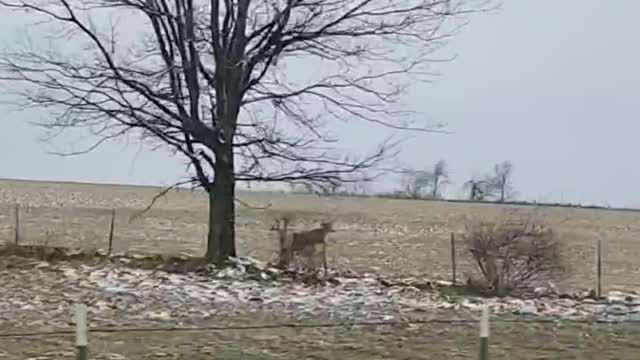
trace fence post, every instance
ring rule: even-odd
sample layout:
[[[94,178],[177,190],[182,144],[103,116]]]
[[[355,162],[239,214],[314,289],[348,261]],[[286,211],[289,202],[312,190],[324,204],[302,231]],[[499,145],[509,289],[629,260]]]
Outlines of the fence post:
[[[482,315],[480,321],[480,345],[479,360],[488,360],[489,356],[488,352],[489,336],[489,307],[485,306],[482,311]]]
[[[109,234],[108,243],[108,255],[111,255],[112,251],[113,243],[115,218],[116,212],[114,207],[111,212],[111,217]]]
[[[597,243],[596,256],[597,279],[597,288],[596,292],[599,299],[602,295],[602,267],[601,256],[602,256],[601,252],[602,248],[601,243],[601,239],[598,239]]]
[[[76,360],[88,360],[88,342],[87,311],[87,307],[84,303],[76,304],[75,312],[76,332]]]
[[[20,232],[19,227],[20,229],[19,222],[19,213],[20,213],[19,209],[19,205],[20,204],[16,203],[14,213],[15,211],[15,221],[14,228],[15,226],[14,233],[14,242],[16,246],[19,244]]]
[[[452,276],[452,282],[455,286],[457,280],[456,273],[456,256],[455,239],[455,235],[452,231],[450,240],[451,246],[450,244],[451,250],[451,256]]]

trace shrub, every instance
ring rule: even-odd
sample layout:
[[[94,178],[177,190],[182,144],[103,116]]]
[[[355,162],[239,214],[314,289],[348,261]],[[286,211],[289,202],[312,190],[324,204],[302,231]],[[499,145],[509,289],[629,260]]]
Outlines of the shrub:
[[[468,284],[478,290],[478,284],[484,284],[484,290],[490,294],[500,296],[531,291],[536,287],[556,278],[565,272],[558,242],[551,228],[521,220],[514,221],[487,223],[475,223],[468,226],[463,238],[474,263],[485,281],[469,280]]]

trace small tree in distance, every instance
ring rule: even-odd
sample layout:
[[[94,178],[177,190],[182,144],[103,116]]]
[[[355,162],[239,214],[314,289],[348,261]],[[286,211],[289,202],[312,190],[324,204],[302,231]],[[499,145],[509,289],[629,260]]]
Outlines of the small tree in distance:
[[[420,170],[405,170],[404,180],[404,191],[407,197],[414,199],[419,199],[424,197],[428,191],[428,187],[430,186],[432,177],[428,171]]]
[[[23,107],[45,109],[49,113],[43,125],[56,133],[69,128],[85,128],[98,138],[89,151],[109,139],[133,135],[181,155],[188,162],[191,176],[185,183],[204,188],[210,197],[206,259],[220,263],[235,255],[235,191],[237,182],[288,182],[309,184],[317,189],[330,188],[344,182],[372,179],[368,172],[390,156],[390,143],[384,142],[369,154],[355,158],[330,150],[336,139],[330,135],[331,125],[341,121],[357,121],[396,130],[433,131],[431,127],[412,124],[403,107],[395,106],[407,82],[429,78],[433,54],[456,29],[462,16],[471,11],[476,0],[235,0],[0,0],[0,12],[12,10],[32,16],[33,24],[25,24],[25,34],[40,28],[37,38],[47,38],[0,54],[0,77],[5,89],[14,89],[12,101]],[[316,69],[296,78],[291,69],[295,64]],[[118,16],[126,17],[129,32],[116,25]],[[358,178],[344,175],[361,174]]]
[[[512,181],[513,171],[513,164],[509,161],[505,161],[495,165],[493,175],[488,180],[491,191],[497,198],[499,202],[503,202],[512,197],[514,193]]]
[[[504,202],[514,197],[515,193],[512,179],[514,166],[512,162],[508,161],[504,161],[495,165],[491,174],[484,176],[479,179],[474,177],[464,183],[464,188],[469,191],[468,199],[472,201],[483,201],[489,199],[494,199],[499,202]]]
[[[445,160],[440,160],[434,165],[432,170],[404,170],[405,176],[404,180],[405,186],[405,192],[408,197],[415,199],[424,198],[429,195],[432,199],[438,199],[443,185],[449,183],[449,172]]]
[[[433,170],[430,175],[431,178],[432,194],[433,199],[437,199],[440,198],[440,193],[442,185],[446,184],[450,182],[449,172],[445,160],[441,159],[434,166]]]
[[[483,201],[488,196],[490,196],[489,182],[486,180],[478,180],[474,178],[465,182],[464,187],[469,190],[469,195],[468,199],[472,201]]]

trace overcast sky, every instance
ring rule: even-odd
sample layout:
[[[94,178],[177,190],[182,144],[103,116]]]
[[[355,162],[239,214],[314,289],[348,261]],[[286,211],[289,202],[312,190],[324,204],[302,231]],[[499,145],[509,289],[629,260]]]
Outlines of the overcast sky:
[[[638,0],[597,1],[593,0],[504,0],[502,10],[495,14],[475,16],[470,24],[450,43],[444,54],[458,54],[455,61],[437,66],[441,75],[433,83],[414,86],[404,101],[429,119],[448,123],[453,135],[417,135],[403,146],[402,162],[417,167],[425,167],[443,157],[450,165],[454,182],[447,190],[449,196],[461,196],[460,187],[472,175],[487,172],[496,161],[511,160],[515,165],[515,185],[520,198],[531,200],[592,203],[640,207],[640,170],[637,138],[640,134],[640,49],[638,45],[640,4]],[[37,141],[42,131],[25,123],[43,114],[34,113],[10,113],[0,103],[0,177],[57,180],[166,185],[184,176],[183,160],[171,158],[167,153],[146,151],[133,141],[108,144],[91,154],[72,158],[63,158],[46,154],[48,147]],[[0,41],[5,44],[14,41],[6,31],[0,31]],[[365,148],[369,145],[363,139],[353,148]],[[394,186],[388,182],[380,186],[387,188]]]

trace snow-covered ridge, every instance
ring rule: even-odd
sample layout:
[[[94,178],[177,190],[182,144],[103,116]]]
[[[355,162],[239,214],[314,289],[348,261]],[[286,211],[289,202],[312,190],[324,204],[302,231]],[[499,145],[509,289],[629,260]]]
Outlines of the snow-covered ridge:
[[[29,266],[8,267],[0,271],[3,290],[0,296],[0,326],[10,326],[15,329],[36,328],[40,330],[64,328],[69,326],[72,306],[79,301],[89,304],[89,315],[92,326],[142,326],[154,324],[188,325],[255,314],[273,319],[286,319],[300,321],[323,320],[354,321],[424,319],[437,318],[476,319],[482,307],[489,306],[493,319],[523,317],[530,319],[640,321],[640,295],[629,293],[611,292],[606,299],[595,300],[587,296],[550,294],[525,300],[513,298],[487,298],[467,296],[447,295],[449,283],[415,278],[384,280],[372,275],[330,273],[324,282],[322,276],[313,282],[280,271],[250,259],[237,259],[234,266],[220,270],[213,269],[207,273],[171,273],[160,270],[147,270],[125,266],[121,263],[106,262],[90,265],[67,262],[35,262]]]

